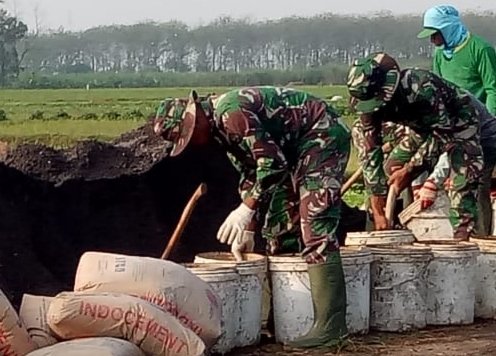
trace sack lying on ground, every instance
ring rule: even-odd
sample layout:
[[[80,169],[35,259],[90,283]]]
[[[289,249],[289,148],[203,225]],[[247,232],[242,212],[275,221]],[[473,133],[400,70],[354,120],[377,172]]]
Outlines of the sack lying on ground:
[[[29,336],[27,329],[8,299],[0,289],[0,355],[5,356],[24,356],[37,348],[36,344],[34,342]]]
[[[139,347],[125,340],[113,338],[100,337],[98,338],[88,338],[66,341],[47,347],[36,350],[28,354],[27,356],[146,356]]]
[[[51,334],[46,319],[46,314],[50,304],[52,297],[38,296],[28,294],[24,294],[22,300],[19,312],[19,316],[24,324],[30,337],[38,347],[45,347],[57,343],[57,340]]]
[[[146,354],[156,356],[199,356],[203,354],[205,346],[202,340],[192,331],[186,327],[168,312],[162,310],[156,306],[139,298],[124,294],[112,293],[62,292],[52,299],[47,315],[47,321],[51,331],[61,339],[66,340],[87,337],[112,337],[125,339],[139,346]]]
[[[159,306],[173,315],[185,325],[201,337],[207,347],[211,347],[221,336],[222,307],[219,297],[209,284],[205,282],[181,265],[168,261],[154,258],[97,252],[85,252],[80,259],[76,273],[74,291],[111,292],[123,293],[139,297]]]

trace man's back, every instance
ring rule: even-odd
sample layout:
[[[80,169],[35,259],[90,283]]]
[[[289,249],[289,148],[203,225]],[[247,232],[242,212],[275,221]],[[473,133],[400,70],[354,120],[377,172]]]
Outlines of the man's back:
[[[280,145],[287,143],[294,143],[306,133],[310,131],[316,122],[325,115],[329,115],[332,119],[337,119],[338,115],[336,111],[323,100],[318,98],[307,92],[285,87],[258,86],[232,90],[213,100],[215,116],[221,121],[228,134],[243,134],[243,129],[254,129],[258,125],[271,136],[274,141]],[[244,117],[240,119],[236,112],[242,112]]]

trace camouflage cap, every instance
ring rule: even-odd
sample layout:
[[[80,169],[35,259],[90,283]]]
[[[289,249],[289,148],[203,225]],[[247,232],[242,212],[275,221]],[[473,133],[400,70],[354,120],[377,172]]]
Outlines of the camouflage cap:
[[[399,66],[395,60],[384,52],[375,52],[364,58],[355,60],[350,69],[348,75],[347,85],[349,93],[352,98],[351,103],[352,108],[359,114],[367,114],[377,111],[388,102],[390,101],[398,86],[400,75]]]
[[[161,135],[164,139],[172,144],[172,149],[169,156],[177,156],[185,149],[190,140],[194,130],[196,121],[196,104],[194,100],[182,99],[177,98],[175,99],[168,99],[163,100],[157,110],[155,121],[155,132]]]

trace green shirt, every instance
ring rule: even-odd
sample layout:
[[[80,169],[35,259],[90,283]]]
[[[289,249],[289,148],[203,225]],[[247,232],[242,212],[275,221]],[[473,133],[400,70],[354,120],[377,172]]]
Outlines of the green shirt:
[[[496,115],[496,53],[494,47],[489,43],[480,37],[475,35],[469,35],[468,39],[456,49],[452,59],[447,59],[443,54],[442,49],[437,49],[434,58],[433,71],[443,78],[463,88],[471,93],[479,100],[484,103],[491,114]]]

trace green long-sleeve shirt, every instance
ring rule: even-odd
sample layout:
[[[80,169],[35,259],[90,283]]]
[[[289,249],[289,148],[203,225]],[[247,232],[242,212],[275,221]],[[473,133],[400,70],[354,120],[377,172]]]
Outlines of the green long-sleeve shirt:
[[[463,88],[471,93],[479,100],[484,103],[491,114],[496,115],[496,53],[494,47],[489,43],[480,37],[469,33],[469,38],[456,48],[455,52],[452,59],[447,59],[444,55],[442,49],[437,49],[434,58],[433,71],[443,78]]]

